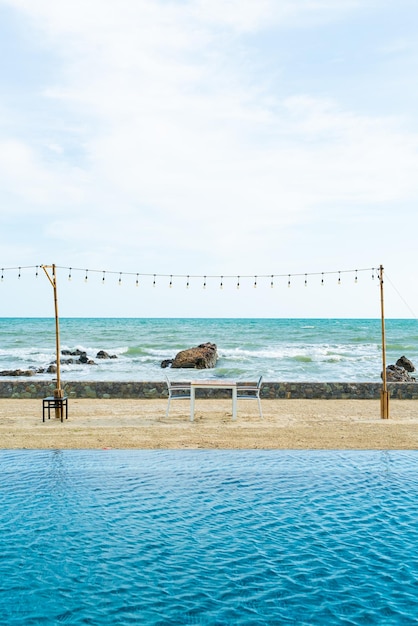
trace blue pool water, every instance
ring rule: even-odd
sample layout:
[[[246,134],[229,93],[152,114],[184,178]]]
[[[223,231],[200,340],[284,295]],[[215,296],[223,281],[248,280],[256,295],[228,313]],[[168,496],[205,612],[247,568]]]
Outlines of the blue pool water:
[[[418,452],[340,451],[5,451],[0,451],[0,624],[31,624],[173,624],[248,625],[256,624],[417,624],[418,608]]]

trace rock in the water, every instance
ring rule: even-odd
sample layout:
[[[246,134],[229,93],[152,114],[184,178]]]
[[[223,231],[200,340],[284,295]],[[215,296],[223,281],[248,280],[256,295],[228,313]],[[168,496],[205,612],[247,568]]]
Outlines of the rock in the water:
[[[395,366],[402,367],[408,372],[413,372],[415,371],[415,367],[411,361],[406,357],[402,355],[397,361]]]
[[[410,376],[406,369],[397,365],[388,365],[386,369],[386,377],[388,382],[413,382],[413,380]]]
[[[26,376],[32,376],[36,374],[37,372],[36,370],[30,369],[26,370],[16,369],[14,370],[6,370],[0,371],[0,376],[11,376],[15,377]]]
[[[182,351],[177,354],[171,365],[172,368],[184,368],[207,369],[216,367],[217,357],[217,348],[216,344],[210,343],[208,342],[193,348],[187,349]]]
[[[73,350],[63,349],[61,352],[62,355],[67,356],[80,356],[86,353],[78,348]]]
[[[161,362],[161,368],[166,368],[171,366],[173,362],[173,359],[166,359]]]
[[[116,359],[117,357],[117,355],[111,355],[106,352],[107,351],[101,350],[96,354],[96,358],[101,359]]]

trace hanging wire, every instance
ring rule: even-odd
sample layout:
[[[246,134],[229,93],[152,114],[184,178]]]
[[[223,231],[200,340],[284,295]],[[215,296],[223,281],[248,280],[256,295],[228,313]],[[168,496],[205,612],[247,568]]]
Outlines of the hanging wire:
[[[175,278],[182,278],[186,280],[186,287],[190,287],[190,280],[194,278],[203,279],[203,288],[206,289],[208,279],[212,279],[220,281],[220,288],[223,288],[225,280],[231,278],[236,280],[236,287],[240,288],[243,279],[253,278],[253,287],[258,286],[259,279],[267,278],[270,282],[270,287],[273,288],[275,281],[283,277],[287,277],[287,284],[289,288],[293,277],[303,276],[306,286],[309,281],[309,277],[317,276],[321,276],[321,284],[325,284],[325,276],[333,274],[338,276],[337,280],[338,284],[342,284],[342,273],[349,273],[354,274],[354,282],[358,283],[359,273],[364,271],[371,272],[372,280],[378,273],[377,266],[370,268],[332,271],[328,272],[312,272],[280,274],[256,275],[201,275],[179,274],[157,274],[133,272],[126,272],[77,268],[61,266],[56,266],[56,269],[68,270],[68,280],[72,280],[73,272],[84,272],[84,281],[88,282],[89,274],[94,273],[101,273],[103,284],[106,275],[113,274],[118,275],[120,281],[123,276],[134,276],[136,286],[138,286],[141,277],[152,277],[152,283],[155,288],[157,279],[167,277],[173,286]],[[10,270],[18,271],[19,278],[22,274],[22,271],[29,268],[35,268],[37,277],[39,265],[34,266],[3,267],[1,271],[2,280],[4,280],[6,272]]]
[[[418,321],[417,315],[416,314],[402,295],[391,280],[390,279],[386,270],[385,275],[386,281],[389,282],[392,287],[402,301],[408,309],[412,315],[416,322],[417,321]],[[380,273],[381,272],[377,271],[378,276],[380,281]]]

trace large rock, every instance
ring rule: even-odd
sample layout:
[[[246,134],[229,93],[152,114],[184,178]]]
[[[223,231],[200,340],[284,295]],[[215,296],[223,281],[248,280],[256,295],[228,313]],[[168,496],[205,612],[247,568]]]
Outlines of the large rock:
[[[415,367],[411,361],[406,357],[402,355],[397,361],[395,366],[402,367],[408,372],[413,372],[415,371]]]
[[[386,378],[388,382],[413,382],[413,380],[408,373],[405,368],[397,365],[388,365],[386,369]]]
[[[184,368],[207,369],[216,367],[217,357],[217,348],[216,344],[208,343],[204,343],[196,347],[184,350],[177,354],[171,365],[172,368]]]

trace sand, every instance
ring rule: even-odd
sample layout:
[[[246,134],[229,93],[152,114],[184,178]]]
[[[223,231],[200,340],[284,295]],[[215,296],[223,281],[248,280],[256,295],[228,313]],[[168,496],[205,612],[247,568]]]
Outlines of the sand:
[[[69,399],[69,419],[62,423],[53,416],[42,423],[42,400],[20,400],[0,399],[0,448],[9,449],[212,449],[418,449],[418,401],[390,400],[390,417],[387,421],[380,418],[380,401],[362,400],[265,400],[262,404],[265,419],[260,419],[256,402],[239,401],[237,421],[231,420],[231,402],[227,400],[196,400],[196,416],[194,422],[189,422],[189,402],[177,401],[172,403],[169,417],[165,419],[166,400],[101,400]]]

